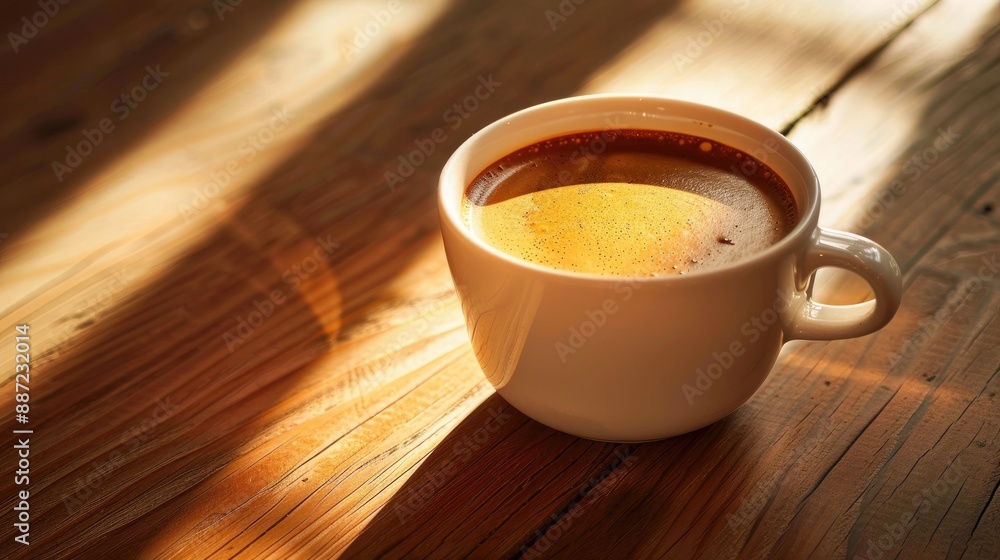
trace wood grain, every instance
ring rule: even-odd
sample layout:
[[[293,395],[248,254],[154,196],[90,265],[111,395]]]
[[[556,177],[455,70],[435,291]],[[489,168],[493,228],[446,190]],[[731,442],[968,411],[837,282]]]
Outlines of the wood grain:
[[[990,558],[998,556],[998,452],[996,281],[970,292],[981,258],[996,253],[996,216],[982,211],[997,193],[995,12],[958,2],[869,3],[634,2],[627,6],[591,0],[559,20],[545,14],[559,4],[404,2],[365,48],[344,51],[384,5],[306,1],[280,6],[240,5],[218,17],[214,4],[192,2],[149,8],[109,0],[92,6],[69,5],[18,52],[0,52],[0,68],[19,79],[4,93],[0,169],[0,292],[5,303],[0,328],[33,325],[31,546],[13,546],[10,523],[0,530],[0,553],[13,558],[392,557],[785,557],[862,555],[901,514],[913,511],[912,498],[961,467],[961,480],[927,505],[885,556]],[[761,393],[731,417],[696,433],[653,444],[627,446],[579,440],[531,422],[493,393],[472,356],[437,232],[434,191],[437,169],[466,136],[504,114],[544,100],[597,91],[648,91],[717,104],[779,128],[795,125],[792,137],[816,161],[831,200],[859,200],[903,173],[907,159],[933,145],[937,128],[952,125],[963,135],[866,230],[906,263],[908,292],[898,320],[877,335],[854,341],[790,345]],[[115,119],[115,131],[60,182],[49,165],[105,118]],[[403,184],[389,188],[384,174],[437,127],[448,135]],[[156,63],[171,74],[124,120],[110,104]],[[481,78],[500,82],[493,93],[456,124],[445,112],[474,93]],[[882,149],[837,155],[825,142],[889,137]],[[3,426],[14,426],[12,377],[7,373],[0,398]],[[18,1],[0,18],[8,29],[38,8]],[[674,62],[706,30],[712,37],[688,65]],[[913,125],[886,133],[877,119],[886,109]],[[0,486],[0,505],[10,512],[15,490],[8,476]],[[865,170],[866,184],[832,172],[849,166]],[[13,371],[13,351],[2,349],[4,372]],[[949,293],[963,286],[962,303],[949,303]],[[840,292],[862,297],[863,290],[843,283]],[[944,307],[948,320],[926,323]]]
[[[949,2],[930,11],[868,68],[833,96],[826,111],[799,125],[791,135],[820,166],[823,184],[833,189],[867,187],[877,193],[897,179],[907,181],[904,193],[869,222],[866,233],[887,246],[906,269],[906,295],[898,317],[882,332],[853,341],[791,345],[760,392],[729,419],[731,425],[642,446],[634,453],[635,465],[598,505],[583,511],[546,553],[553,556],[584,556],[616,535],[624,557],[996,558],[1000,554],[996,500],[1000,466],[996,278],[979,278],[983,260],[998,255],[996,223],[982,212],[997,194],[996,96],[974,93],[996,90],[999,45],[995,27],[980,25],[967,6]],[[829,146],[844,143],[849,157],[866,150],[852,151],[850,140],[893,136],[876,109],[858,113],[862,102],[893,104],[892,113],[917,119],[910,131],[892,141],[888,159],[878,167],[895,171],[861,184],[843,173],[845,163]],[[941,128],[968,131],[914,180],[904,164],[934,146]],[[930,40],[973,25],[985,31],[966,49],[959,41]],[[874,147],[875,154],[857,158],[863,168],[888,155]],[[683,461],[693,447],[699,460]],[[828,287],[825,295],[852,287]]]

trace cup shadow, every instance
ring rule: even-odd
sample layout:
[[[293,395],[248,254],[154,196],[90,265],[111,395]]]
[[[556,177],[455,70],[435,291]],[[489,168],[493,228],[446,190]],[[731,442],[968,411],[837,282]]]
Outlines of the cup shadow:
[[[345,558],[466,557],[515,557],[538,526],[538,521],[551,522],[550,514],[561,509],[581,492],[580,468],[594,476],[607,469],[606,458],[628,446],[581,439],[549,428],[520,413],[498,395],[494,393],[475,409],[437,445],[435,450],[412,472],[344,553]],[[473,545],[460,535],[481,533],[484,526],[493,528],[486,538]],[[310,557],[324,556],[323,543],[318,541],[306,554]]]
[[[491,395],[439,443],[434,451],[414,470],[343,553],[344,558],[518,558],[535,556],[550,548],[563,528],[615,486],[615,492],[632,492],[617,482],[635,460],[633,454],[641,447],[671,456],[683,463],[686,450],[700,448],[732,428],[733,422],[729,417],[700,430],[658,442],[627,444],[587,440],[551,429],[523,415],[497,394]],[[704,475],[694,462],[674,471],[679,485]],[[308,557],[320,557],[331,553],[319,541],[306,551]],[[606,501],[596,507],[614,507]],[[478,541],[468,535],[483,535]]]

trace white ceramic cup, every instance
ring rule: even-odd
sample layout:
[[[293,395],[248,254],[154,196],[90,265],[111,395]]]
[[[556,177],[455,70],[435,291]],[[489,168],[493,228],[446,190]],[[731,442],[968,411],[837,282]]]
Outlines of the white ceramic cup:
[[[518,112],[487,126],[461,145],[444,166],[439,183],[439,209],[447,258],[462,304],[473,349],[486,376],[503,398],[528,416],[555,429],[591,439],[611,441],[647,441],[692,431],[725,417],[750,398],[770,371],[784,342],[796,339],[823,340],[863,336],[884,326],[896,312],[902,293],[900,271],[892,256],[876,243],[853,234],[817,227],[821,193],[815,172],[804,156],[779,133],[736,114],[703,105],[654,97],[602,95],[571,98],[538,105]],[[763,251],[732,264],[679,276],[632,278],[579,273],[528,263],[491,246],[473,234],[461,215],[462,201],[467,185],[490,164],[519,149],[552,137],[584,131],[604,131],[603,139],[613,142],[615,129],[661,130],[696,135],[746,152],[779,173],[794,194],[800,222],[787,236]],[[855,305],[827,305],[812,300],[805,288],[819,267],[838,267],[857,273],[870,284],[876,299]]]

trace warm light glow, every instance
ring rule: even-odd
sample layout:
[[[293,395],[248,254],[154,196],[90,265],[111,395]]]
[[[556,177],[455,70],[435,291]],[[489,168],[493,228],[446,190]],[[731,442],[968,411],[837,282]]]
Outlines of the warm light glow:
[[[398,45],[421,33],[447,5],[443,0],[418,6],[406,4],[360,49],[350,48],[359,29],[363,32],[373,18],[368,2],[331,2],[316,0],[297,4],[195,96],[137,143],[75,188],[74,196],[16,239],[6,239],[4,267],[0,268],[0,298],[10,306],[2,324],[12,324],[77,287],[80,281],[102,269],[126,261],[131,280],[119,298],[138,292],[166,268],[162,265],[177,258],[212,233],[246,202],[240,197],[300,148],[318,122],[350,102],[407,51]],[[178,69],[162,68],[171,73],[163,82],[186,79]],[[135,258],[133,242],[143,235],[142,258]],[[239,173],[227,173],[228,164],[239,164]],[[32,292],[45,285],[42,297],[33,299]],[[78,169],[99,163],[84,158]],[[222,27],[230,21],[214,22]]]
[[[867,52],[858,42],[864,40],[872,48],[882,37],[861,36],[858,30],[871,29],[871,22],[883,22],[875,27],[888,35],[921,10],[928,0],[908,2],[906,11],[893,4],[856,0],[826,4],[775,3],[746,0],[712,0],[704,2],[680,3],[677,13],[668,14],[621,54],[594,73],[580,93],[643,93],[664,96],[711,105],[740,113],[777,129],[796,117],[828,88],[850,66],[851,58],[836,53]],[[797,44],[789,44],[788,39],[814,36],[817,45],[812,49],[799,38]],[[748,64],[747,52],[755,53]]]

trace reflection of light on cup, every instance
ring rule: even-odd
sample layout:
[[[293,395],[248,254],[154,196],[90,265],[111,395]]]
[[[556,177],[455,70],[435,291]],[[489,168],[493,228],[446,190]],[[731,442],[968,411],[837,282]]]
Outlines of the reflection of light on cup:
[[[544,289],[540,283],[514,282],[509,277],[489,291],[493,296],[478,302],[464,285],[459,285],[457,289],[462,302],[463,311],[466,315],[469,334],[476,357],[488,380],[498,389],[502,388],[510,379],[517,366],[528,334],[543,295]]]

